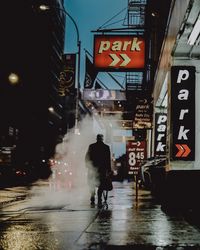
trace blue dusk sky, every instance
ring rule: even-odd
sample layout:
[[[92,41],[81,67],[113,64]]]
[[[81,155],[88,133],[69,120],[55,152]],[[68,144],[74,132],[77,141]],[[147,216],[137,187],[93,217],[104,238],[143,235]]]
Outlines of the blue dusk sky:
[[[128,0],[65,0],[65,7],[66,11],[70,14],[76,23],[78,27],[80,37],[81,45],[81,68],[80,83],[83,88],[83,84],[85,75],[85,48],[93,56],[93,39],[95,33],[90,31],[96,31],[99,27],[106,28],[119,28],[123,27],[124,19],[126,18],[127,12]],[[65,49],[65,53],[77,53],[77,34],[73,23],[68,16],[66,19],[66,26]],[[122,89],[107,73],[103,72],[98,72],[97,78],[101,80],[109,89]],[[115,155],[117,157],[121,155],[126,152],[126,147],[125,143],[114,143],[112,146],[112,151]],[[121,85],[125,86],[124,79],[125,81],[124,72],[113,72],[112,75],[119,81]],[[121,135],[126,135],[131,136],[133,132],[128,130],[121,132]],[[107,26],[101,26],[105,24],[105,22]]]
[[[107,22],[108,22],[108,26],[104,26],[104,28],[119,28],[123,26],[123,19],[126,17],[127,11],[128,0],[65,0],[65,7],[66,11],[70,14],[76,23],[78,28],[80,37],[81,45],[81,76],[80,78],[81,86],[83,85],[85,68],[85,48],[91,54],[93,55],[93,38],[95,33],[91,32],[96,30]],[[69,17],[66,17],[66,28],[65,49],[65,53],[77,53],[77,36],[74,24],[72,22]],[[109,86],[111,83],[113,89],[121,89],[106,73],[99,73],[97,77],[105,82],[109,81]],[[124,79],[123,77],[123,73],[113,73],[117,80],[123,84]]]

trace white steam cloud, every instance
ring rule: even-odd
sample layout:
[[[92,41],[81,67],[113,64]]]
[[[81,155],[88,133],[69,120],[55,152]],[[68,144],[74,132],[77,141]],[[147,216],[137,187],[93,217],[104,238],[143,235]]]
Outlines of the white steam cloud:
[[[112,116],[112,119],[104,118],[97,115],[95,119],[91,117],[87,116],[79,123],[80,135],[75,134],[73,130],[68,132],[65,136],[63,142],[57,145],[55,155],[53,160],[55,165],[52,165],[52,174],[48,181],[40,181],[36,183],[33,187],[31,191],[31,198],[29,206],[32,207],[45,206],[52,207],[62,207],[70,205],[76,205],[80,202],[85,201],[87,205],[90,198],[90,194],[88,185],[87,180],[87,169],[85,165],[85,155],[87,151],[89,144],[96,142],[96,135],[99,133],[104,134],[105,143],[107,143],[106,137],[109,136],[108,128],[110,125],[110,129],[117,128],[118,126],[116,121],[121,118]],[[106,123],[107,128],[104,127]]]

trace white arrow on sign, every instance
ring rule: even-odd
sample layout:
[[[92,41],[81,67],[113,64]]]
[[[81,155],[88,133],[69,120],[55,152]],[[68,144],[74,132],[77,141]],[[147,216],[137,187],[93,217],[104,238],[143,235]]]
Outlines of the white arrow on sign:
[[[119,66],[125,67],[131,60],[126,54],[120,54],[120,57],[119,57],[115,54],[110,54],[110,56],[113,60],[113,62],[108,66],[116,66],[120,61],[122,57],[123,61]]]
[[[120,60],[120,58],[115,54],[110,54],[110,56],[113,60],[113,62],[108,66],[115,66]]]
[[[125,54],[120,54],[120,55],[124,61],[123,60],[122,64],[119,65],[123,67],[125,66],[132,60]]]

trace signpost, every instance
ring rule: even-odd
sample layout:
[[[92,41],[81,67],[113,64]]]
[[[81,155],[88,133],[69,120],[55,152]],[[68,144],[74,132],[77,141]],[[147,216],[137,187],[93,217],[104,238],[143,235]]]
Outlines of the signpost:
[[[60,96],[65,96],[75,91],[75,81],[76,63],[76,54],[64,54],[63,57],[63,69],[60,74],[59,84],[58,88],[58,92]]]
[[[139,99],[135,109],[135,112],[133,122],[133,128],[151,128],[152,126],[152,122],[153,106],[152,99],[148,100],[149,99]]]
[[[126,95],[125,91],[117,90],[99,89],[84,89],[83,92],[83,99],[86,100],[111,100],[115,101],[116,100],[125,101],[126,99]]]
[[[178,160],[193,161],[195,158],[195,67],[191,66],[173,66],[171,70],[171,117],[172,139],[172,147],[171,156],[172,160]]]
[[[167,114],[163,113],[155,113],[155,138],[154,149],[154,153],[155,157],[160,156],[166,156],[166,144],[167,126]]]
[[[131,175],[135,176],[136,182],[136,202],[138,198],[138,177],[140,172],[140,168],[142,163],[146,158],[147,153],[146,152],[146,141],[127,141],[126,147],[128,168],[129,168],[128,174]]]
[[[95,35],[94,40],[94,65],[98,70],[107,71],[129,71],[134,69],[138,70],[144,69],[145,65],[145,41],[143,37],[136,36],[130,35]]]

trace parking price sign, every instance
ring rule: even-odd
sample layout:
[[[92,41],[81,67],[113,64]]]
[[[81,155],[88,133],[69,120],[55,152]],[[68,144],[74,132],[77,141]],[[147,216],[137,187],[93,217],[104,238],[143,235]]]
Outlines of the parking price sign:
[[[129,171],[128,172],[129,175],[138,175],[140,167],[142,163],[146,158],[146,141],[127,141],[126,147],[127,159],[127,163]]]

